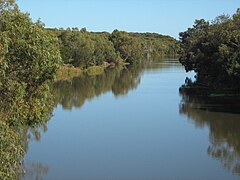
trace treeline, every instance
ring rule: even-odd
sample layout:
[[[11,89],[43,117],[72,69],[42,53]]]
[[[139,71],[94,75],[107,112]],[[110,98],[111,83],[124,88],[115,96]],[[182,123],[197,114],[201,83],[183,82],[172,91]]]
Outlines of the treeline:
[[[79,30],[78,28],[66,29],[47,29],[55,34],[59,40],[60,46],[60,50],[62,58],[65,64],[70,64],[76,67],[85,68],[96,65],[104,65],[124,63],[128,63],[132,64],[147,60],[160,58],[168,56],[177,56],[179,48],[179,43],[174,38],[167,36],[160,35],[155,33],[128,33],[124,31],[115,30],[111,33],[105,32],[89,32],[84,28]]]
[[[239,94],[240,80],[240,9],[238,9],[236,13],[231,17],[226,15],[222,15],[218,17],[212,22],[206,21],[204,19],[196,20],[193,27],[184,32],[180,33],[181,49],[181,55],[180,62],[184,65],[186,70],[189,71],[194,70],[196,73],[196,83],[212,88],[230,88],[238,91]]]

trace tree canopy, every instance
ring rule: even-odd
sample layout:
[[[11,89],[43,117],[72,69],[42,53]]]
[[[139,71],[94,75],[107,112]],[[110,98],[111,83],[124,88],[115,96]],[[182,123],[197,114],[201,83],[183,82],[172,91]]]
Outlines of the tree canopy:
[[[180,61],[185,67],[186,71],[194,70],[197,74],[197,82],[202,83],[214,87],[226,86],[239,87],[240,75],[240,10],[238,9],[236,13],[231,17],[224,15],[217,17],[214,21],[210,22],[203,20],[205,19],[196,20],[193,27],[184,32],[180,33],[181,49],[181,56]]]
[[[0,17],[1,26],[0,31],[1,31],[0,40],[1,51],[0,86],[1,95],[0,100],[2,106],[9,104],[9,107],[1,107],[4,109],[10,109],[14,108],[18,109],[19,104],[23,104],[29,100],[33,101],[37,97],[43,97],[43,89],[47,89],[47,82],[54,78],[56,72],[61,63],[61,59],[58,47],[58,43],[57,39],[46,31],[40,21],[33,23],[27,14],[21,13],[17,8],[15,9],[6,11],[2,11],[2,15]],[[15,118],[8,116],[11,121],[13,122]],[[34,116],[34,112],[30,114]],[[25,104],[25,109],[27,109]]]

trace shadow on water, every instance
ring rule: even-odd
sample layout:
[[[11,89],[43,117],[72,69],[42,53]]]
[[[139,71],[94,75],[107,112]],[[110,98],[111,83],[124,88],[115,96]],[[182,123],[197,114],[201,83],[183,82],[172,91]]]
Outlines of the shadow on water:
[[[228,170],[234,174],[240,175],[240,109],[239,98],[228,96],[230,97],[214,97],[204,96],[188,93],[184,91],[180,92],[182,99],[179,107],[180,113],[185,115],[195,124],[197,128],[202,128],[206,125],[209,129],[209,138],[210,144],[207,150],[209,156],[220,161],[223,167]]]

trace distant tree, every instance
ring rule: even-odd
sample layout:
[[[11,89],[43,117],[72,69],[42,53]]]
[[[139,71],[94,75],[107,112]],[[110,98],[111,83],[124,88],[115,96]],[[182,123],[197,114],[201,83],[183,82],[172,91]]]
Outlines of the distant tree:
[[[109,34],[106,35],[102,34],[93,34],[93,39],[95,42],[95,50],[94,52],[95,64],[99,65],[103,63],[104,62],[113,63],[117,63],[118,59],[118,55],[115,51],[113,44],[110,40],[109,42]]]
[[[110,38],[113,43],[115,48],[117,52],[119,52],[122,59],[127,62],[132,63],[135,61],[136,62],[143,59],[143,56],[144,50],[140,39],[136,37],[132,37],[126,32],[122,31],[114,30],[112,34],[111,33],[111,38]]]

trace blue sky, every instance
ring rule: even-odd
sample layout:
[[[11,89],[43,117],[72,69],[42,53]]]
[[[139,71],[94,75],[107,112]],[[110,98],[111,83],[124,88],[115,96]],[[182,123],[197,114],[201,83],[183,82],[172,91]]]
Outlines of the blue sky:
[[[45,23],[46,27],[61,27],[65,28],[70,27],[78,27],[80,28],[85,27],[90,31],[106,31],[110,32],[116,29],[134,32],[155,32],[172,36],[178,39],[178,33],[185,30],[192,25],[195,19],[203,18],[207,20],[212,20],[217,16],[223,14],[223,13],[231,15],[236,12],[237,8],[240,7],[240,0],[33,0],[29,1],[23,0],[17,0],[21,10],[25,12],[29,12],[34,21],[39,18]]]

